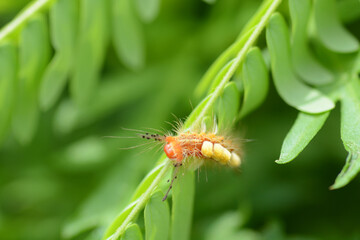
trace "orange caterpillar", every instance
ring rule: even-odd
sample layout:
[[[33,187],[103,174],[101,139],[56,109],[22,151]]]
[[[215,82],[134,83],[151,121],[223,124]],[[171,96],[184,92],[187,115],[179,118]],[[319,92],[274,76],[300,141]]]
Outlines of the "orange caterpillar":
[[[234,144],[232,140],[223,136],[219,136],[214,133],[205,133],[205,131],[198,133],[188,131],[186,132],[176,131],[178,132],[177,136],[153,134],[145,133],[147,134],[139,134],[146,139],[153,139],[157,141],[165,142],[164,151],[168,158],[175,161],[175,166],[182,164],[183,160],[189,157],[192,157],[200,159],[212,159],[223,165],[228,165],[232,167],[239,167],[241,163],[241,159],[238,153],[238,147]]]
[[[138,133],[143,139],[152,139],[160,143],[164,144],[164,151],[168,158],[174,161],[175,170],[174,175],[169,188],[163,199],[163,201],[167,199],[168,194],[172,187],[174,181],[177,177],[176,174],[179,168],[176,167],[182,166],[184,161],[190,158],[201,161],[197,162],[201,165],[203,161],[201,160],[213,160],[223,165],[227,165],[231,167],[239,167],[241,163],[241,159],[239,155],[239,147],[232,138],[217,135],[217,127],[215,123],[215,130],[210,133],[206,132],[205,127],[202,127],[202,131],[199,132],[183,131],[181,122],[179,122],[176,131],[177,135],[166,134],[162,135],[158,134],[142,133]]]

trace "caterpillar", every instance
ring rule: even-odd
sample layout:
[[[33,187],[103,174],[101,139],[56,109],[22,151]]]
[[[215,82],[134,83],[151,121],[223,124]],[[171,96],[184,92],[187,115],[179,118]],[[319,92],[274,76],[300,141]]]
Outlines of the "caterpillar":
[[[176,126],[170,123],[175,129],[175,134],[168,133],[164,134],[154,134],[146,132],[140,130],[126,129],[127,130],[135,131],[142,139],[153,140],[159,144],[161,144],[164,152],[169,159],[172,160],[175,168],[174,175],[168,190],[163,199],[165,201],[172,187],[174,181],[177,177],[176,175],[179,168],[178,167],[183,166],[184,163],[188,164],[190,161],[197,162],[194,166],[199,166],[205,161],[213,160],[213,161],[222,165],[226,165],[235,168],[239,167],[241,164],[240,149],[239,143],[233,138],[227,134],[222,135],[218,133],[218,128],[214,119],[214,129],[209,132],[203,123],[201,130],[197,130],[196,128],[183,130],[183,125],[181,121],[177,121]],[[143,147],[144,144],[138,145]]]
[[[238,147],[234,144],[232,140],[225,136],[217,135],[214,133],[199,132],[199,133],[187,131],[185,132],[180,132],[174,136],[170,135],[148,134],[150,133],[140,134],[143,139],[153,139],[156,141],[164,142],[164,151],[168,158],[174,161],[176,165],[182,164],[183,160],[189,158],[189,157],[201,159],[210,159],[214,160],[222,165],[228,165],[231,167],[239,167],[241,163],[241,158],[237,152]]]

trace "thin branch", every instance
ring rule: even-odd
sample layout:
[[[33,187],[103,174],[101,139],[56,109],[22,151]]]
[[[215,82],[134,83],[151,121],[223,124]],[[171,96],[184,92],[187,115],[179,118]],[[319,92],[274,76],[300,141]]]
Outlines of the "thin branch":
[[[227,83],[233,75],[237,69],[243,61],[247,53],[250,48],[254,43],[259,36],[266,25],[273,12],[274,12],[282,0],[273,0],[273,1],[265,13],[262,17],[259,23],[255,28],[253,32],[249,37],[245,44],[236,57],[234,61],[231,65],[229,69],[215,90],[207,103],[194,122],[193,125],[199,125],[206,113],[214,103]]]
[[[39,11],[45,6],[54,0],[39,0],[35,2],[34,2],[21,13],[16,17],[9,23],[2,28],[0,32],[0,42],[6,38],[8,36],[15,31],[23,24],[32,16]]]

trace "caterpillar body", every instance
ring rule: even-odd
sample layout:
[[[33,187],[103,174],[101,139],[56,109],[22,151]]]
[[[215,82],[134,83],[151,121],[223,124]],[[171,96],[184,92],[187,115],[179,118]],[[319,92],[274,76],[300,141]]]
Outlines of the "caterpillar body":
[[[214,120],[214,128],[211,132],[207,132],[205,125],[201,127],[201,131],[196,131],[191,129],[183,130],[183,124],[179,121],[175,130],[175,134],[153,134],[139,130],[125,129],[137,132],[137,134],[144,139],[153,140],[162,146],[165,154],[172,161],[175,168],[174,175],[168,190],[163,199],[165,201],[172,187],[174,181],[177,177],[178,167],[183,165],[183,163],[188,164],[192,159],[193,166],[198,167],[205,161],[212,160],[222,165],[227,165],[234,168],[240,167],[241,163],[240,150],[239,143],[226,134],[222,135],[217,134],[218,129]]]
[[[182,164],[183,160],[191,157],[197,159],[211,159],[218,163],[232,167],[239,167],[241,163],[241,159],[239,155],[239,147],[235,144],[233,140],[228,137],[218,135],[214,133],[207,133],[203,131],[199,133],[188,131],[183,132],[178,130],[175,136],[170,135],[148,134],[150,133],[140,134],[142,138],[149,139],[153,139],[156,141],[163,142],[164,146],[163,149],[168,158],[174,161],[175,165]]]

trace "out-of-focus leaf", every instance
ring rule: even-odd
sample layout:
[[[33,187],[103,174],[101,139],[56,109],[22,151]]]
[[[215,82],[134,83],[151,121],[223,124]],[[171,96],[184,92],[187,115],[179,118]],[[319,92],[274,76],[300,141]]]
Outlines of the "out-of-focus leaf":
[[[171,233],[171,240],[185,240],[190,239],[190,235],[191,231],[194,199],[195,193],[195,180],[194,171],[187,171],[183,176],[179,176],[176,181],[172,190],[172,200]]]
[[[327,111],[335,107],[333,101],[316,89],[309,87],[301,82],[297,77],[292,70],[290,53],[289,34],[285,21],[280,14],[276,13],[271,18],[266,33],[266,38],[271,58],[271,62],[272,72],[276,88],[279,94],[285,102],[301,111],[309,113],[319,113]]]
[[[143,166],[136,161],[115,161],[111,167],[111,171],[107,174],[105,178],[99,186],[85,201],[80,207],[79,210],[65,226],[62,233],[65,238],[73,238],[83,232],[92,228],[101,226],[110,225],[106,233],[109,234],[103,239],[105,239],[114,233],[119,225],[125,220],[133,208],[137,201],[135,201],[126,206],[143,175]],[[133,159],[135,156],[128,155],[121,159]],[[104,229],[103,228],[100,235],[104,235]],[[110,224],[109,221],[113,219],[115,220]],[[114,183],[116,183],[116,187],[114,187]]]
[[[80,172],[90,169],[94,168],[104,161],[108,155],[108,152],[106,148],[105,143],[102,138],[92,137],[90,136],[73,143],[56,156],[58,160],[58,165],[71,171]]]
[[[336,52],[345,53],[356,52],[359,48],[359,43],[357,39],[348,31],[343,27],[338,17],[336,10],[337,6],[334,0],[315,0],[314,3],[314,10],[316,29],[317,34],[322,43],[329,49]]]
[[[123,236],[122,236],[121,240],[142,240],[143,238],[142,234],[138,225],[136,224],[131,224],[126,230]]]
[[[73,54],[75,41],[77,21],[78,2],[71,0],[59,0],[52,5],[50,12],[51,40],[56,51],[55,55],[45,71],[40,91],[40,104],[43,110],[47,110],[52,107],[59,97],[66,83],[69,74],[70,68],[73,63]]]
[[[360,1],[358,0],[343,0],[337,2],[337,10],[339,17],[340,15],[340,20],[344,23],[355,21],[360,17]]]
[[[74,66],[70,87],[72,97],[76,104],[81,107],[86,106],[93,97],[93,95],[97,87],[98,80],[104,57],[108,41],[108,27],[109,23],[108,18],[108,1],[100,0],[80,0],[81,7],[80,10],[80,23],[79,32],[76,50],[76,60]]]
[[[291,49],[292,53],[292,59],[294,66],[295,70],[299,75],[302,78],[309,84],[318,85],[328,84],[334,80],[332,73],[319,63],[317,59],[313,56],[308,46],[308,34],[307,36],[308,25],[311,9],[311,0],[289,0],[289,5],[292,22],[292,45]]]
[[[17,53],[16,49],[14,45],[10,43],[2,43],[0,46],[0,108],[0,144],[5,137],[9,129],[10,125],[12,110],[14,104],[15,98],[15,86],[17,79],[16,72],[17,74]]]
[[[319,114],[309,114],[300,112],[298,115],[296,120],[290,131],[288,133],[283,143],[279,160],[276,160],[277,163],[282,164],[287,163],[291,161],[306,147],[316,134],[321,128],[325,122],[330,112],[326,112]]]
[[[334,184],[331,187],[331,189],[337,189],[342,187],[346,185],[357,175],[360,170],[360,92],[356,91],[360,88],[358,79],[353,78],[343,89],[341,100],[341,137],[344,145],[349,154],[344,167],[341,172],[337,177]]]
[[[146,240],[167,240],[169,236],[170,224],[170,216],[169,207],[167,201],[162,201],[164,194],[160,191],[158,191],[153,194],[151,198],[145,207],[144,213],[145,227],[145,235]]]
[[[74,103],[71,100],[67,99],[61,102],[55,114],[54,127],[57,132],[63,134],[67,134],[79,127],[83,127],[92,123],[106,116],[120,107],[124,104],[128,104],[132,101],[141,97],[147,91],[151,88],[154,82],[148,81],[143,82],[142,79],[139,79],[133,76],[131,77],[127,75],[112,75],[104,78],[96,91],[94,96],[89,104],[80,108]],[[148,71],[144,74],[150,74]]]
[[[135,2],[137,10],[141,18],[144,22],[152,22],[157,16],[159,12],[160,4],[160,0],[136,0]]]
[[[128,0],[112,0],[112,15],[113,37],[113,41],[117,55],[123,63],[125,65],[131,69],[137,70],[143,67],[145,59],[145,53],[143,36],[141,27],[139,22],[136,18],[132,6],[132,1]]]
[[[40,91],[40,105],[43,110],[47,110],[53,106],[58,98],[59,98],[62,91],[65,86],[68,74],[69,66],[69,58],[64,55],[61,55],[61,53],[57,53],[47,67],[44,74],[42,83]]]
[[[202,0],[205,2],[209,4],[213,4],[216,3],[217,0]]]
[[[255,109],[264,101],[268,91],[268,86],[269,84],[267,67],[260,51],[258,48],[254,48],[249,51],[243,65],[243,72],[242,72],[244,88],[244,98],[242,107],[240,113],[240,118],[246,115]]]
[[[219,217],[207,228],[208,230],[205,235],[205,239],[210,240],[226,239],[233,240],[241,239],[252,240],[260,240],[261,236],[257,233],[255,231],[249,230],[244,229],[238,230],[241,224],[241,215],[237,212],[228,212]]]
[[[12,122],[13,130],[15,137],[22,143],[28,143],[32,138],[35,133],[37,126],[39,112],[38,105],[38,94],[40,85],[40,81],[45,67],[48,62],[49,56],[49,43],[48,28],[45,17],[41,15],[37,15],[31,19],[23,29],[20,36],[19,57],[19,74],[18,89],[16,105]]]
[[[234,82],[229,82],[224,89],[223,93],[218,99],[216,105],[216,111],[218,119],[218,125],[219,129],[229,129],[229,127],[233,125],[236,121],[238,116],[240,103],[240,93],[237,86]]]

